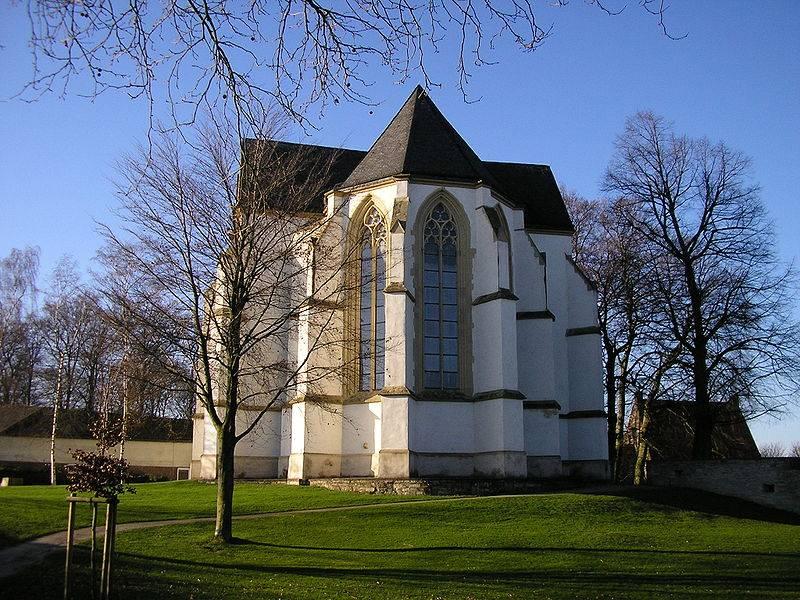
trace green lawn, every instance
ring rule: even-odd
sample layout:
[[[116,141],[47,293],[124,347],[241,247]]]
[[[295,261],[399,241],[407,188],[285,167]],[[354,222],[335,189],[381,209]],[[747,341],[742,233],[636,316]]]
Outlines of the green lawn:
[[[0,548],[66,528],[67,508],[65,486],[20,486],[0,489]],[[121,496],[118,514],[118,522],[146,521],[209,516],[214,516],[216,488],[214,484],[192,481],[136,484],[136,493]],[[329,491],[320,488],[240,482],[235,485],[234,514],[247,514],[298,509],[408,500],[413,498],[393,496],[380,496]],[[76,514],[76,525],[87,527],[90,523],[90,511],[87,505],[81,505]]]
[[[211,525],[174,526],[119,534],[115,584],[118,598],[380,598],[680,598],[800,598],[800,525],[719,515],[625,497],[571,494],[553,494],[529,497],[450,500],[434,503],[371,507],[353,511],[268,517],[236,522],[233,528],[241,543],[223,548],[209,543]],[[57,598],[63,558],[55,556],[44,569],[40,567],[4,583],[7,597]],[[659,491],[659,501],[677,500],[672,504],[695,505],[695,498]],[[718,497],[708,502],[728,513],[730,505]],[[76,597],[89,597],[83,586]],[[86,585],[85,569],[78,585]]]

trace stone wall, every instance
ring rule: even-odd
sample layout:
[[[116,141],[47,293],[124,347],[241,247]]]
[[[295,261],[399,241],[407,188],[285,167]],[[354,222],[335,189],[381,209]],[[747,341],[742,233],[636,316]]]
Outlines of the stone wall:
[[[657,486],[693,488],[752,501],[767,506],[800,513],[800,458],[764,458],[752,460],[660,461],[648,463],[648,482]]]
[[[505,494],[534,493],[579,488],[582,484],[573,480],[555,480],[539,481],[500,479],[444,478],[386,479],[378,478],[317,478],[300,481],[301,485],[309,485],[339,491],[378,494],[409,495],[479,496]]]

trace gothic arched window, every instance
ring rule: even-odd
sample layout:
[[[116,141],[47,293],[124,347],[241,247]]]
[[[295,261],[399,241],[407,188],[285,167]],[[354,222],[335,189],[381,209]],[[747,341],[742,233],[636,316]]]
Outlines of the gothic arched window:
[[[363,222],[364,227],[361,241],[359,323],[359,390],[366,391],[379,390],[384,387],[385,359],[385,319],[384,296],[386,261],[386,229],[383,218],[374,205],[365,214]]]
[[[440,202],[433,209],[424,225],[423,238],[424,267],[423,272],[423,384],[425,389],[457,390],[460,386],[459,365],[459,344],[458,251],[458,232],[455,223],[445,205]]]

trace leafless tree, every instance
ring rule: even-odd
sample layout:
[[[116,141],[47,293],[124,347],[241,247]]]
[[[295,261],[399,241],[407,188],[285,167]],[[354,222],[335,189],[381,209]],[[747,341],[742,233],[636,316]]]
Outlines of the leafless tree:
[[[762,457],[767,458],[778,458],[788,456],[786,448],[781,442],[770,442],[759,447],[759,451]]]
[[[800,458],[800,442],[794,442],[790,450],[790,456],[798,458]]]
[[[53,90],[64,94],[79,78],[79,92],[92,96],[111,90],[122,90],[135,97],[146,97],[152,107],[156,101],[169,100],[175,122],[193,122],[199,108],[226,103],[247,120],[269,105],[277,105],[299,122],[310,124],[305,115],[308,108],[346,100],[370,103],[368,72],[375,66],[401,82],[418,73],[427,86],[436,84],[429,72],[429,54],[450,53],[464,94],[473,68],[494,62],[494,45],[509,42],[523,51],[535,51],[553,32],[542,7],[517,0],[445,0],[434,2],[407,2],[403,0],[292,0],[236,2],[229,0],[188,0],[172,2],[93,0],[78,3],[59,0],[26,0],[34,73],[23,94],[27,98]],[[672,38],[664,22],[666,7],[663,0],[642,0],[637,4],[656,19],[664,34]],[[609,16],[623,12],[626,3],[616,0],[584,0]],[[551,5],[564,8],[570,0],[555,0]]]
[[[22,250],[13,249],[8,256],[0,260],[0,403],[16,403],[31,404],[33,400],[34,375],[41,352],[41,345],[36,315],[37,305],[37,280],[39,261],[39,248],[26,248]]]
[[[50,478],[52,486],[56,484],[55,448],[61,410],[71,408],[76,389],[76,375],[82,337],[87,323],[88,305],[74,261],[68,257],[63,257],[54,269],[44,308],[43,322],[47,372],[50,385],[48,394],[53,409],[50,442]]]
[[[675,364],[676,352],[665,347],[664,338],[663,296],[657,278],[659,258],[655,248],[630,227],[624,213],[626,207],[623,203],[584,199],[571,191],[564,194],[576,230],[573,240],[573,251],[577,262],[594,282],[598,293],[598,319],[603,347],[604,375],[608,421],[608,448],[613,477],[619,481],[628,475],[623,464],[626,457],[623,450],[627,425],[628,408],[635,402],[637,425],[636,445],[644,446],[649,407],[663,392],[662,383]]]
[[[126,316],[117,326],[135,328],[140,335],[130,335],[131,347],[161,361],[161,366],[195,386],[197,401],[216,430],[217,504],[215,538],[230,541],[234,472],[234,446],[254,429],[266,412],[298,395],[313,396],[317,385],[340,376],[343,339],[340,310],[348,280],[341,269],[348,263],[337,211],[329,206],[323,214],[318,206],[328,185],[330,157],[294,146],[273,142],[276,121],[267,115],[251,141],[239,144],[233,119],[211,121],[189,142],[167,134],[122,163],[120,170],[121,230],[105,229],[107,252],[125,270],[125,294],[113,285],[105,292],[111,303],[123,309]],[[307,343],[298,345],[291,331],[305,330]]]
[[[639,113],[628,121],[625,131],[617,140],[616,152],[607,173],[605,187],[625,204],[628,225],[656,248],[665,259],[659,265],[660,281],[668,283],[670,291],[664,296],[672,337],[681,344],[684,355],[681,362],[691,376],[693,397],[696,403],[693,450],[694,458],[710,458],[713,421],[710,402],[727,400],[733,393],[740,397],[749,416],[778,408],[797,388],[800,377],[800,329],[792,318],[794,272],[776,258],[773,233],[756,185],[750,181],[750,160],[722,144],[676,135],[668,123],[651,113]]]

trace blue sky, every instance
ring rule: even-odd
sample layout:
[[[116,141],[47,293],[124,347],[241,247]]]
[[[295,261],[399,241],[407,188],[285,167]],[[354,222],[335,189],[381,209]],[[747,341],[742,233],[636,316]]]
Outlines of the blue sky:
[[[603,173],[627,116],[646,108],[673,120],[679,132],[722,141],[752,157],[754,177],[775,223],[779,250],[788,261],[800,257],[800,208],[797,197],[800,177],[800,1],[726,2],[674,0],[667,15],[672,32],[688,36],[676,42],[661,35],[655,20],[632,3],[622,15],[611,17],[577,0],[565,8],[552,8],[543,1],[540,16],[554,24],[553,36],[535,53],[523,54],[502,45],[492,57],[500,64],[475,70],[469,88],[474,103],[466,104],[457,89],[455,71],[446,51],[432,58],[433,75],[443,86],[430,91],[436,104],[483,159],[549,163],[560,183],[587,196],[598,196]],[[48,96],[32,104],[8,99],[27,79],[31,68],[23,6],[0,6],[0,60],[3,76],[0,86],[0,207],[0,257],[14,247],[40,245],[43,271],[49,271],[62,253],[72,254],[85,269],[99,244],[94,222],[112,218],[114,162],[143,138],[147,123],[146,106],[117,93],[94,100]],[[294,131],[291,140],[367,149],[416,84],[415,78],[400,86],[376,71],[371,92],[379,107],[348,104],[330,107],[311,136]],[[769,418],[753,425],[757,440],[800,440],[800,409],[778,423]]]

